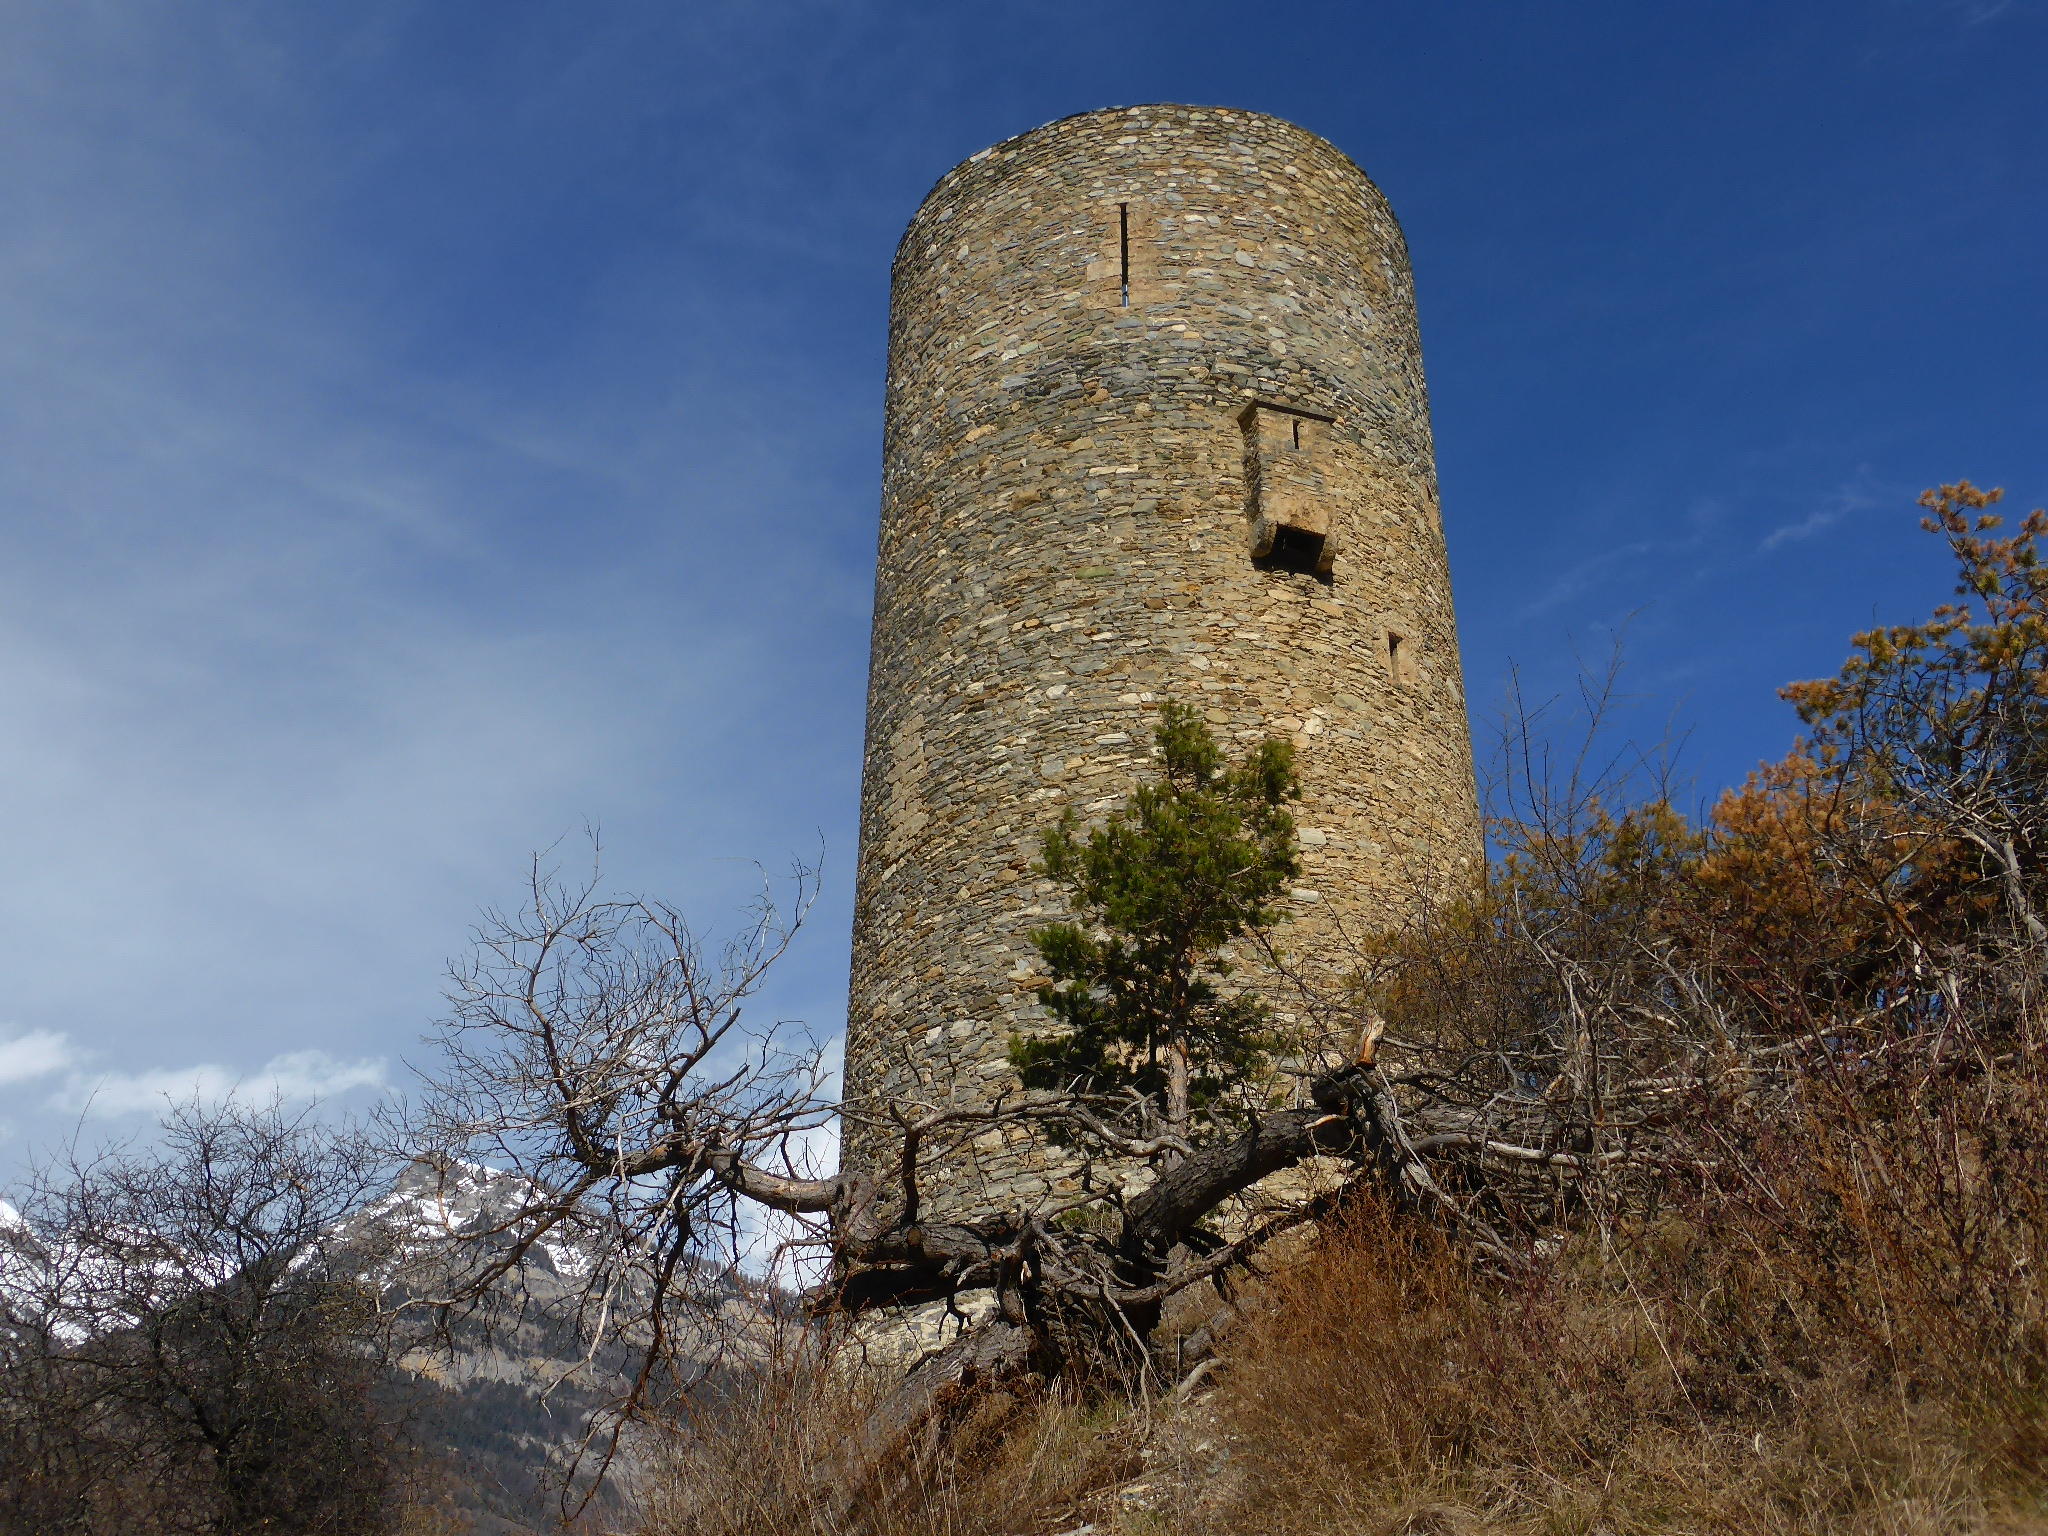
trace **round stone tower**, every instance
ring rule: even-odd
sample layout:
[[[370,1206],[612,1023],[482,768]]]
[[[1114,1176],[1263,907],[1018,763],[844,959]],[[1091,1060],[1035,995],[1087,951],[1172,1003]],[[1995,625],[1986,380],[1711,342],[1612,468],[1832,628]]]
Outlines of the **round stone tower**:
[[[1160,700],[1197,704],[1227,746],[1288,736],[1298,747],[1303,878],[1277,940],[1306,967],[1341,974],[1339,931],[1370,932],[1411,889],[1479,856],[1474,782],[1408,257],[1387,201],[1343,152],[1289,122],[1238,110],[1158,104],[1072,116],[986,149],[944,175],[909,225],[894,263],[885,456],[846,1061],[849,1164],[892,1156],[892,1139],[865,1116],[989,1097],[1014,1083],[1005,1059],[1012,1033],[1043,1027],[1028,932],[1063,914],[1057,890],[1034,874],[1040,833],[1071,805],[1086,819],[1108,812],[1145,773]],[[1059,1181],[1058,1165],[1023,1137],[993,1131],[933,1158],[926,1191],[935,1204],[1006,1203]]]

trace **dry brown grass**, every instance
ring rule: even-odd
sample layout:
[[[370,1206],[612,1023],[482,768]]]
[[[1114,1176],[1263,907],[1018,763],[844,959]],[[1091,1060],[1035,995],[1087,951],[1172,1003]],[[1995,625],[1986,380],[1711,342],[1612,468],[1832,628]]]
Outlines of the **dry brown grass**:
[[[2048,1486],[2038,1454],[2047,1420],[2037,1340],[2014,1336],[2009,1320],[2039,1299],[2039,1279],[2022,1266],[1990,1309],[1939,1283],[1942,1243],[1930,1239],[1920,1261],[1880,1274],[1878,1245],[1843,1235],[1825,1171],[1809,1161],[1787,1223],[1746,1243],[1669,1217],[1597,1252],[1570,1253],[1540,1280],[1505,1285],[1475,1277],[1442,1240],[1365,1211],[1262,1294],[1230,1348],[1228,1368],[1211,1406],[1229,1448],[1229,1467],[1208,1514],[1179,1528],[1209,1536],[1364,1536],[1369,1533],[1727,1532],[1733,1536],[1825,1532],[1901,1535],[2048,1530]],[[1816,1287],[1809,1267],[1834,1247],[1840,1278]],[[2019,1223],[2006,1235],[2024,1247],[2040,1237]]]
[[[901,1455],[856,1491],[846,1488],[845,1470],[867,1413],[889,1383],[885,1374],[794,1348],[721,1401],[698,1404],[691,1417],[669,1427],[665,1456],[635,1536],[871,1536],[1006,1536],[1076,1524],[1084,1501],[1128,1475],[1136,1463],[1136,1438],[1129,1414],[1025,1387],[985,1398],[928,1443]]]
[[[802,1358],[678,1429],[675,1456],[641,1536],[842,1536],[1043,1536],[1092,1519],[1104,1536],[1532,1536],[1704,1532],[1743,1536],[1940,1536],[2048,1531],[2048,1066],[2021,1052],[1973,1066],[1816,1085],[1763,1120],[1738,1106],[1701,1122],[1722,1156],[1713,1186],[1673,1190],[1658,1213],[1581,1233],[1541,1271],[1506,1281],[1480,1272],[1442,1232],[1364,1202],[1248,1295],[1208,1391],[1180,1420],[1025,1394],[993,1398],[862,1494],[855,1523],[828,1492],[880,1382]],[[1137,1474],[1148,1435],[1152,1513],[1122,1509],[1111,1490]]]

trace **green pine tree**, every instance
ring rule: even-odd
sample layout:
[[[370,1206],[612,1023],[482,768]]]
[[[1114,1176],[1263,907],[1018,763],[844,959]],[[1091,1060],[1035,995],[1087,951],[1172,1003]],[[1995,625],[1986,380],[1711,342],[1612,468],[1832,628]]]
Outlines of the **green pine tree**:
[[[1041,871],[1064,886],[1081,921],[1057,923],[1030,935],[1053,981],[1040,1000],[1064,1028],[1045,1037],[1013,1039],[1010,1056],[1027,1086],[1120,1098],[1185,1142],[1192,1118],[1259,1073],[1271,1057],[1269,1009],[1256,995],[1229,987],[1228,946],[1277,921],[1276,897],[1298,873],[1295,826],[1286,804],[1301,794],[1289,744],[1269,739],[1232,767],[1196,709],[1167,702],[1155,735],[1161,776],[1137,789],[1102,825],[1084,833],[1071,810],[1043,837]]]

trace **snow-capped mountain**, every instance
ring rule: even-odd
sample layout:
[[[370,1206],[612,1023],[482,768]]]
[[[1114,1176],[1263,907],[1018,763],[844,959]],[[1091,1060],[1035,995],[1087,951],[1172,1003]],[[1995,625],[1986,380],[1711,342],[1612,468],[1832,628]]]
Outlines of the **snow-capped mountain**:
[[[608,1252],[600,1224],[557,1226],[533,1244],[486,1306],[456,1315],[438,1345],[416,1348],[400,1367],[416,1405],[416,1438],[442,1454],[464,1485],[464,1504],[485,1530],[552,1529],[553,1497],[543,1485],[564,1466],[591,1423],[624,1389],[640,1362],[641,1336],[633,1326],[594,1335],[589,1326],[599,1309],[577,1310],[595,1276],[609,1292],[608,1315],[630,1317],[646,1285],[637,1254]],[[453,1258],[466,1267],[509,1247],[512,1232],[543,1193],[518,1175],[472,1163],[419,1160],[404,1170],[388,1193],[363,1205],[336,1233],[342,1243],[371,1257],[395,1304],[431,1290],[442,1260]],[[735,1277],[698,1273],[683,1317],[672,1307],[664,1320],[688,1368],[712,1377],[761,1352],[774,1304],[771,1296]],[[633,1474],[629,1444],[620,1476]]]
[[[496,1288],[493,1300],[444,1315],[427,1303],[482,1259],[505,1256],[525,1214],[541,1204],[543,1192],[517,1175],[471,1163],[422,1159],[409,1164],[386,1192],[353,1209],[292,1258],[292,1268],[319,1263],[372,1281],[390,1306],[406,1320],[440,1321],[438,1330],[409,1329],[414,1341],[393,1371],[391,1391],[403,1398],[413,1440],[450,1481],[453,1509],[492,1536],[557,1528],[549,1478],[559,1477],[595,1416],[622,1393],[638,1364],[641,1338],[632,1324],[592,1330],[594,1318],[631,1319],[646,1282],[633,1249],[608,1250],[597,1219],[564,1222],[535,1241]],[[91,1257],[45,1240],[13,1205],[0,1201],[0,1306],[16,1315],[45,1320],[50,1335],[65,1348],[96,1333],[118,1331],[134,1320],[67,1295],[67,1281],[88,1272]],[[691,1299],[663,1317],[687,1367],[712,1377],[760,1351],[775,1308],[773,1297],[736,1277],[695,1272],[691,1277]],[[578,1305],[594,1278],[603,1282],[608,1305],[580,1311]],[[188,1261],[167,1266],[181,1273],[188,1292],[195,1275],[203,1280],[211,1265]],[[181,1275],[167,1273],[164,1294],[173,1295]]]

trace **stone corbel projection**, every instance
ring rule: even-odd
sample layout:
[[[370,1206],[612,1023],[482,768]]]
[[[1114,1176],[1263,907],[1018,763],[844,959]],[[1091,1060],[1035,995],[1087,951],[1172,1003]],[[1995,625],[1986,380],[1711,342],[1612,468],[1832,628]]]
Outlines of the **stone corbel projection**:
[[[1332,492],[1326,476],[1333,423],[1330,417],[1255,401],[1238,417],[1246,438],[1245,455],[1251,556],[1288,569],[1329,577],[1341,549],[1341,536],[1335,524]]]

